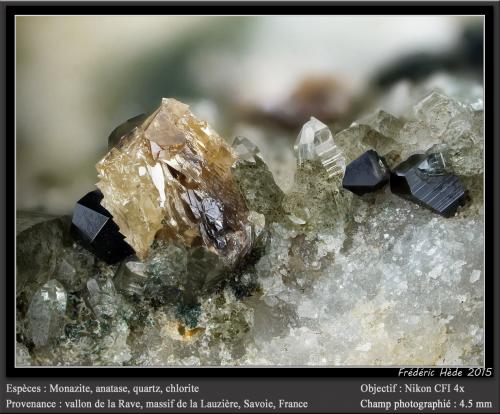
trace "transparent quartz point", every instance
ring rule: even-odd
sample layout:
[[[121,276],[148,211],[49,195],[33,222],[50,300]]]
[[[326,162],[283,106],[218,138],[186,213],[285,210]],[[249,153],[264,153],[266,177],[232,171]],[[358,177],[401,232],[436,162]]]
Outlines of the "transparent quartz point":
[[[148,278],[145,273],[146,265],[140,261],[132,260],[127,261],[123,261],[118,268],[114,278],[114,285],[118,290],[141,297],[144,292],[144,287]]]
[[[28,309],[27,318],[29,334],[35,346],[39,347],[47,345],[49,341],[61,335],[64,327],[64,316],[66,311],[67,301],[67,293],[61,284],[53,278],[42,286],[34,295]]]
[[[236,136],[232,144],[232,147],[237,156],[244,161],[248,161],[252,163],[256,163],[255,162],[256,157],[260,157],[260,152],[258,147],[246,138],[241,136]]]
[[[327,171],[330,177],[337,176],[342,176],[345,170],[345,160],[342,153],[335,143],[330,129],[323,123],[312,116],[309,121],[304,124],[296,140],[294,148],[297,157],[298,165],[302,164],[306,161],[310,161],[319,160]]]
[[[446,162],[444,158],[442,153],[434,153],[427,156],[418,166],[418,170],[428,175],[442,175],[446,173]]]

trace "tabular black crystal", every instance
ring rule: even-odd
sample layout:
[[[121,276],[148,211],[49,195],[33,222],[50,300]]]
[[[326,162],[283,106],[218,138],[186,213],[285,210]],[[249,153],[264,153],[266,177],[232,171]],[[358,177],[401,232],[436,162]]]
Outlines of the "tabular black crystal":
[[[390,182],[391,191],[395,194],[419,204],[433,211],[446,217],[453,216],[456,212],[458,207],[464,204],[466,196],[466,191],[459,179],[456,175],[446,172],[442,158],[440,154],[414,154],[395,168],[391,175]]]
[[[149,113],[147,114],[141,114],[129,119],[115,128],[111,133],[108,138],[108,150],[116,146],[120,143],[122,137],[123,137],[132,131],[136,127],[142,124],[151,114]]]
[[[98,189],[87,194],[77,202],[73,213],[71,229],[72,234],[78,238],[82,245],[98,257],[110,264],[115,263],[135,253],[131,246],[125,242],[124,237],[119,231],[117,224],[112,220],[112,216],[100,203],[104,195]]]
[[[384,158],[379,156],[374,150],[369,150],[347,165],[342,184],[344,188],[358,195],[362,195],[367,193],[376,191],[386,185],[390,177],[390,171]]]

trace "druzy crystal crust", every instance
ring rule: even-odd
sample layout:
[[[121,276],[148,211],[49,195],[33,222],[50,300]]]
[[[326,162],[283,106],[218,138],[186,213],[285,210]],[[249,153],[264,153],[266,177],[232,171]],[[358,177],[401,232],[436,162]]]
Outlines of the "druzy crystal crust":
[[[146,258],[153,240],[157,238],[167,240],[178,240],[187,246],[201,243],[214,252],[227,258],[228,262],[236,260],[248,251],[251,243],[247,219],[248,210],[231,174],[231,167],[237,156],[224,141],[206,122],[198,120],[189,110],[188,106],[174,99],[163,99],[161,106],[146,119],[118,140],[112,139],[116,144],[97,165],[100,180],[97,185],[104,195],[103,206],[110,211],[119,228],[140,259]]]

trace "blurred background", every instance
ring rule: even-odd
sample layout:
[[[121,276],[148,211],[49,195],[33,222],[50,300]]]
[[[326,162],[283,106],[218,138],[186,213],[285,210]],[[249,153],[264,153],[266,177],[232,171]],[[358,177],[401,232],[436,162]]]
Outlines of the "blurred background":
[[[180,16],[25,16],[16,19],[16,90],[17,208],[59,214],[71,213],[76,200],[93,189],[97,179],[95,165],[107,152],[107,136],[117,125],[134,116],[151,110],[158,106],[162,97],[173,97],[189,104],[197,116],[208,121],[229,143],[236,135],[244,135],[260,147],[279,184],[286,190],[292,182],[295,165],[293,143],[303,123],[312,115],[329,124],[334,131],[342,129],[368,111],[372,111],[383,102],[385,109],[397,113],[403,101],[416,92],[414,85],[438,86],[450,94],[461,95],[460,85],[469,92],[472,85],[482,85],[483,37],[483,17],[433,16],[257,16],[252,17]],[[480,86],[476,94],[483,96]]]

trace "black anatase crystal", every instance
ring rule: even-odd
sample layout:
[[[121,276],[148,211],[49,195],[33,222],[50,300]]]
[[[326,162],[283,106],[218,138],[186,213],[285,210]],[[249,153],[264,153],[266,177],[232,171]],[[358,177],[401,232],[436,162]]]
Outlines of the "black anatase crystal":
[[[384,158],[379,156],[375,150],[369,150],[347,165],[342,184],[344,188],[358,195],[362,195],[368,193],[373,192],[383,187],[388,183],[390,176],[390,170]]]
[[[151,114],[150,113],[146,114],[141,114],[129,119],[115,128],[111,133],[108,138],[108,150],[119,145],[120,142],[123,137],[128,134],[135,128],[141,125]]]
[[[103,198],[103,195],[98,189],[87,194],[77,202],[73,213],[71,229],[72,234],[77,238],[84,247],[109,264],[113,264],[135,253],[131,246],[125,242],[124,237],[119,231],[118,225],[112,220],[112,216],[100,203]]]
[[[393,171],[391,175],[390,182],[391,191],[395,194],[419,204],[445,217],[450,217],[454,215],[459,207],[465,203],[466,195],[466,191],[460,180],[457,176],[446,171],[445,163],[441,153],[435,154],[416,154],[411,156],[405,161],[398,165]]]

